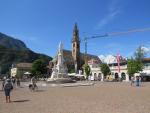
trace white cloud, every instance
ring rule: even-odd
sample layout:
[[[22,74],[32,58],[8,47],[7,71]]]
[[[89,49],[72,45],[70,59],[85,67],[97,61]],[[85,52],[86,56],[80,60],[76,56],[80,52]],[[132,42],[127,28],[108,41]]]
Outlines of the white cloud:
[[[104,55],[100,55],[98,56],[100,60],[104,63],[105,59],[105,56]]]
[[[150,48],[143,46],[140,48],[146,53],[150,52]]]
[[[113,0],[108,6],[108,14],[106,14],[104,18],[100,20],[97,27],[100,29],[106,25],[115,18],[117,17],[117,16],[121,11],[118,4],[119,3],[118,0]]]
[[[99,55],[99,59],[104,63],[110,64],[113,63],[117,63],[117,57],[113,55],[110,54],[105,56],[103,55]],[[128,59],[122,56],[120,56],[122,62],[123,61]]]
[[[112,55],[108,55],[104,56],[105,55],[99,55],[100,60],[104,63],[108,63],[106,64],[113,63],[117,63],[117,61],[116,57]]]
[[[112,12],[107,15],[98,23],[98,27],[101,28],[107,24],[112,20],[118,15],[120,11],[116,11]]]

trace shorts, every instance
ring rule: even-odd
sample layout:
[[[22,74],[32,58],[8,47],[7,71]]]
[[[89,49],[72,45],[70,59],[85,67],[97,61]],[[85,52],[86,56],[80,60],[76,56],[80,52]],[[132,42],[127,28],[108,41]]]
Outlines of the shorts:
[[[9,90],[5,89],[5,96],[10,96],[10,91],[12,90]]]

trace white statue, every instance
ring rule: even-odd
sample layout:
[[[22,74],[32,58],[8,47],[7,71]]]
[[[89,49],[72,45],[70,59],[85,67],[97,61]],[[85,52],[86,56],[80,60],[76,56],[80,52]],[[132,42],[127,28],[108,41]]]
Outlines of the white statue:
[[[60,42],[58,49],[57,59],[55,60],[57,60],[57,64],[54,64],[54,66],[52,70],[52,74],[50,79],[58,78],[62,78],[67,76],[68,72],[67,74],[67,68],[64,64],[63,51],[63,44]]]

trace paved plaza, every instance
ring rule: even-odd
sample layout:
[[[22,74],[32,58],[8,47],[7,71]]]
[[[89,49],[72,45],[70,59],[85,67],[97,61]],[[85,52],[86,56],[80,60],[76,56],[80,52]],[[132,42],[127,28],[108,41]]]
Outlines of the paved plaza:
[[[11,94],[11,98],[12,102],[10,103],[5,103],[5,99],[4,92],[0,91],[0,113],[150,113],[150,83],[143,83],[141,87],[130,86],[130,83],[120,82],[122,83],[112,82],[97,82],[93,85],[89,86],[78,86],[66,87],[58,85],[47,85],[43,83],[39,83],[39,90],[36,92],[30,92],[27,86],[28,83],[22,83],[22,88],[15,88]]]

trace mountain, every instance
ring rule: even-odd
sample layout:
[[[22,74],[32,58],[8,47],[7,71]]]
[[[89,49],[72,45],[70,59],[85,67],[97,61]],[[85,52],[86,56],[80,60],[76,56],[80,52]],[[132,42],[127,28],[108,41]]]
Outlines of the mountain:
[[[9,48],[17,50],[28,50],[28,49],[24,43],[24,42],[21,41],[17,39],[13,39],[15,38],[9,36],[2,33],[0,33],[0,45],[4,47],[9,49]]]
[[[42,59],[48,64],[51,59],[52,61],[52,57],[47,56],[47,55],[36,53],[31,50],[28,48],[27,47],[24,42],[21,41],[12,37],[8,36],[4,34],[0,33],[0,73],[4,74],[9,72],[10,68],[13,63],[27,62],[31,63],[38,59]]]

